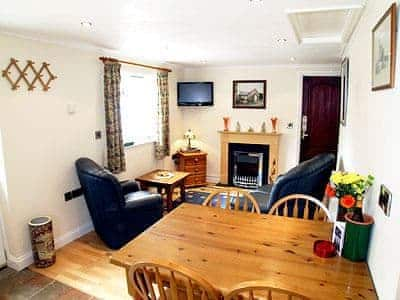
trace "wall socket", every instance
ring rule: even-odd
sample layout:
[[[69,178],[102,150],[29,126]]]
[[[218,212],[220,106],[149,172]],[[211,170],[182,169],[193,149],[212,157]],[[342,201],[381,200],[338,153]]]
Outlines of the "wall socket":
[[[101,139],[102,135],[102,133],[99,129],[98,131],[95,131],[95,137],[96,141],[97,139]]]
[[[83,192],[82,188],[78,188],[78,189],[73,190],[65,193],[64,196],[65,201],[69,201],[73,199],[81,196],[82,194],[83,196]]]

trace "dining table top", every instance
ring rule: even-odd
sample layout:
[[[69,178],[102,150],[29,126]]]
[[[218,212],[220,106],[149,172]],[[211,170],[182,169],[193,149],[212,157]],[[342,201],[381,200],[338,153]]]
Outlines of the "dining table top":
[[[122,248],[112,254],[111,263],[121,266],[127,269],[137,262],[148,262],[153,260],[171,262],[188,268],[196,272],[224,294],[226,294],[238,284],[247,281],[262,281],[272,287],[284,289],[304,295],[312,299],[377,299],[377,297],[367,264],[363,262],[352,262],[341,257],[321,258],[313,254],[313,245],[316,240],[331,240],[332,223],[245,212],[184,203],[179,206]]]

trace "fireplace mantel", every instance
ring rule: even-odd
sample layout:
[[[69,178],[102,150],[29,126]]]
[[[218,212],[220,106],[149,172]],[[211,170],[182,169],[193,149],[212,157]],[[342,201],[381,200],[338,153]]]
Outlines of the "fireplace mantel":
[[[223,131],[219,131],[220,137],[221,150],[220,165],[220,182],[223,184],[228,184],[228,147],[229,143],[257,144],[264,145],[269,145],[269,157],[268,180],[270,183],[275,180],[278,173],[279,142],[281,134],[279,133],[271,133],[249,132]]]

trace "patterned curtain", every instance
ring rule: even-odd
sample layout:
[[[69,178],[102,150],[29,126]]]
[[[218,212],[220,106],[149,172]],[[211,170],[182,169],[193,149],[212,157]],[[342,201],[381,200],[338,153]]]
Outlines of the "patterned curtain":
[[[122,131],[120,111],[120,88],[121,76],[120,72],[121,66],[119,63],[114,63],[106,62],[104,65],[104,91],[105,113],[107,144],[107,157],[108,167],[110,171],[116,174],[120,173],[126,170],[126,166],[124,149],[122,135]]]
[[[158,95],[158,125],[157,140],[155,144],[155,155],[157,159],[162,159],[170,154],[169,135],[169,106],[168,83],[168,72],[161,71],[157,73]]]

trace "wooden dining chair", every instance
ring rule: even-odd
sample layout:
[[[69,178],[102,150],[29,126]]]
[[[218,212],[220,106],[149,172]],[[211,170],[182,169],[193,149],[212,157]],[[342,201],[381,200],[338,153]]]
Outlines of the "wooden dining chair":
[[[221,293],[205,280],[193,271],[169,262],[143,262],[133,265],[128,272],[128,289],[131,295],[134,299],[153,300],[215,300],[223,298]]]
[[[252,281],[250,282],[245,282],[238,285],[230,292],[228,294],[224,299],[229,300],[309,300],[310,298],[304,296],[294,292],[283,289],[271,287],[266,283],[262,281]]]
[[[202,205],[207,206],[222,208],[230,210],[241,210],[261,214],[259,206],[255,198],[250,194],[246,191],[234,188],[223,188],[211,193],[204,201]]]
[[[269,214],[274,215],[281,215],[287,217],[291,217],[307,219],[311,219],[321,221],[327,221],[332,222],[332,219],[328,210],[324,204],[320,201],[312,196],[301,194],[293,194],[285,197],[279,200],[273,205],[269,211]]]

